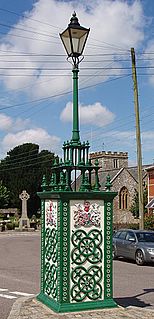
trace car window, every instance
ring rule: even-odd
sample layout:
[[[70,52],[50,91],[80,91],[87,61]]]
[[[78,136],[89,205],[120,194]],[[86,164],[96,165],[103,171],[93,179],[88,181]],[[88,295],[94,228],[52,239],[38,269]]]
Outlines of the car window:
[[[150,232],[139,232],[136,234],[139,242],[154,242],[154,233]]]
[[[115,238],[118,238],[121,233],[121,231],[117,231],[114,235]]]
[[[119,236],[118,238],[121,239],[125,239],[127,232],[126,231],[122,231]]]
[[[134,241],[136,239],[134,233],[132,231],[128,231],[126,235],[126,240],[130,240],[130,237],[132,239],[133,237]]]

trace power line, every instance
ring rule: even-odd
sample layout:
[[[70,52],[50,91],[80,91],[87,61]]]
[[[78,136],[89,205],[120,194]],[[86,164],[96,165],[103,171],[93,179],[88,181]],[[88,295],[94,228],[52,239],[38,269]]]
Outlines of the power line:
[[[13,170],[21,169],[21,166],[17,166],[15,167],[5,168],[5,169],[0,172],[3,172]],[[41,162],[43,161],[35,163],[24,165],[23,164],[22,168],[26,168],[32,166],[36,166],[43,163]],[[51,160],[47,160],[42,162],[44,163],[42,164],[47,163],[51,163]]]
[[[84,67],[80,68],[80,71],[85,70],[129,70],[132,68],[130,67],[88,67]],[[0,67],[0,70],[17,70],[15,71],[22,70],[39,70],[40,68],[38,67]],[[41,72],[42,71],[70,71],[70,68],[57,68],[51,67],[47,67],[45,68],[41,68]],[[138,66],[137,69],[154,69],[154,66]]]
[[[0,34],[3,34],[9,36],[17,37],[30,40],[34,40],[48,43],[52,44],[50,43],[58,44],[59,46],[60,42],[56,42],[40,39],[36,38],[32,37],[34,38],[19,35],[11,33],[7,34],[4,32],[0,31]]]
[[[36,34],[43,36],[49,37],[53,38],[58,39],[58,36],[55,36],[40,32],[29,30],[23,29],[25,28],[15,27],[15,26],[2,23],[0,23],[0,26],[2,26],[6,28],[10,28],[9,29],[11,28],[17,30],[31,33]]]
[[[38,160],[48,157],[52,155],[51,153],[49,154],[39,155],[40,153],[35,154],[38,156],[29,155],[31,156],[26,155],[28,156],[26,157],[31,157],[33,158],[28,158],[26,159],[21,161],[20,158],[21,160],[23,155],[19,154],[19,156],[16,160],[16,157],[15,159],[9,158],[10,163],[6,163],[4,165],[2,161],[0,164],[1,169],[3,169],[4,166],[4,168],[12,165],[21,164],[27,162],[36,160],[35,161],[38,159]],[[54,160],[50,158],[49,161],[50,161]],[[5,159],[4,160],[5,162]]]
[[[2,8],[0,8],[0,12],[1,11],[13,14],[17,16],[22,17],[25,19],[26,18],[32,21],[39,22],[41,24],[49,26],[55,28],[59,30],[59,27],[53,25],[43,21],[40,21],[40,20],[28,17],[27,18],[24,14],[20,14],[16,12],[12,11]]]
[[[24,103],[19,103],[14,105],[8,106],[1,108],[0,107],[0,111],[2,110],[11,108],[21,106],[27,105],[27,104],[40,102],[53,98],[65,95],[72,93],[72,90],[68,91],[64,93],[61,93],[42,98],[29,101],[23,102]],[[106,81],[104,82],[101,81],[101,82],[91,85],[84,87],[79,89],[79,91],[84,90],[89,88],[94,87],[103,83],[105,84],[109,82],[121,79],[125,77],[127,77],[131,75],[132,74],[128,74],[126,75],[120,76]]]

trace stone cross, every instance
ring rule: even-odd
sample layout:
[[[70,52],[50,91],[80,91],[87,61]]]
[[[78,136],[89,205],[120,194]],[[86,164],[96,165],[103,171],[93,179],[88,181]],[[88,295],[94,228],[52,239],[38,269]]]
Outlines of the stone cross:
[[[30,227],[29,220],[27,214],[27,202],[30,197],[30,195],[25,191],[27,190],[23,190],[21,194],[19,196],[20,200],[21,198],[22,204],[22,214],[20,219],[19,228],[21,228],[25,226],[28,227]]]
[[[19,197],[22,201],[22,218],[27,218],[27,202],[30,197],[28,193],[27,194],[26,190],[23,190],[21,194],[20,193]]]

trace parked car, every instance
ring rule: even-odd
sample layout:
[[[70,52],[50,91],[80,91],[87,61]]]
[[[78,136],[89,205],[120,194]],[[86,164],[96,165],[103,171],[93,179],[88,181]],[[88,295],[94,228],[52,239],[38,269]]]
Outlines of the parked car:
[[[154,231],[139,230],[125,229],[124,229],[116,231],[113,235],[113,258],[115,259],[119,257],[123,257],[127,259],[131,259],[135,261],[137,265],[142,265],[148,262],[154,262]]]

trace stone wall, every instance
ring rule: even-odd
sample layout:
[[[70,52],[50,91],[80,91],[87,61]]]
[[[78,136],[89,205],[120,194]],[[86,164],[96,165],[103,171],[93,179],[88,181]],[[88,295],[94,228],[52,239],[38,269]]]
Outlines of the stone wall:
[[[130,208],[132,204],[134,197],[135,189],[137,189],[137,183],[135,180],[129,173],[125,168],[116,178],[113,182],[112,185],[113,185],[112,190],[118,192],[118,194],[114,200],[113,205],[113,219],[114,223],[134,223],[135,221],[135,219],[130,211]],[[122,188],[122,187],[126,187],[128,191],[128,209],[123,210],[119,208],[119,195]]]
[[[6,215],[5,216],[9,214],[10,215],[14,215],[19,213],[19,212],[18,208],[3,208],[5,209],[0,209],[0,214]]]

